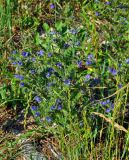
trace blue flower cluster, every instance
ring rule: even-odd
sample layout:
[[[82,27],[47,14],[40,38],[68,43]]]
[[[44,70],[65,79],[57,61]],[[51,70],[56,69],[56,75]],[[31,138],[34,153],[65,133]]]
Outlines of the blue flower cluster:
[[[57,99],[55,105],[52,105],[51,108],[52,111],[57,110],[59,111],[63,109],[63,108],[62,104],[61,99]]]
[[[62,28],[57,26],[55,29],[48,29],[45,38],[40,39],[42,43],[42,47],[32,51],[32,52],[27,50],[20,53],[13,51],[9,60],[10,60],[11,64],[17,71],[14,77],[21,87],[26,88],[28,92],[24,93],[27,94],[31,92],[35,92],[34,93],[31,104],[34,104],[30,107],[35,117],[44,118],[48,123],[53,122],[56,117],[56,112],[59,117],[64,110],[68,111],[68,92],[70,92],[71,108],[73,114],[77,115],[80,112],[74,112],[76,106],[81,110],[80,106],[84,104],[87,105],[88,101],[93,102],[109,95],[108,90],[107,93],[102,89],[105,85],[108,89],[114,85],[117,89],[123,87],[123,82],[116,85],[115,78],[122,72],[123,62],[120,61],[118,68],[112,66],[118,66],[109,61],[105,60],[106,55],[99,55],[99,53],[94,53],[94,48],[88,49],[86,47],[82,48],[81,44],[89,41],[90,36],[84,27],[76,28],[72,28],[64,27],[62,23]],[[99,103],[100,108],[104,108],[106,113],[110,113],[113,109],[113,97],[112,100],[104,100]],[[123,60],[127,68],[129,63],[129,58],[127,58]],[[102,17],[99,12],[95,12],[96,18]],[[51,10],[55,8],[55,4],[50,4],[50,8]],[[113,79],[115,81],[112,83],[114,84],[107,83]],[[110,5],[110,2],[105,2],[105,5]],[[57,98],[61,96],[61,99]]]

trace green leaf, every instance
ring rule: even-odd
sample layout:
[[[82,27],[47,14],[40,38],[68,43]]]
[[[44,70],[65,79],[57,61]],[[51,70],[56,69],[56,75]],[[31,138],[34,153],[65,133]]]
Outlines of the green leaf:
[[[2,98],[2,99],[6,99],[6,86],[2,87],[2,89],[0,90],[0,94]]]
[[[61,32],[62,30],[62,28],[64,25],[62,21],[59,21],[55,23],[55,27],[57,30],[57,31]]]
[[[42,41],[40,37],[39,33],[36,33],[35,40],[36,45],[42,44]]]
[[[50,28],[48,24],[46,23],[44,23],[43,26],[44,29],[47,33],[50,29]]]

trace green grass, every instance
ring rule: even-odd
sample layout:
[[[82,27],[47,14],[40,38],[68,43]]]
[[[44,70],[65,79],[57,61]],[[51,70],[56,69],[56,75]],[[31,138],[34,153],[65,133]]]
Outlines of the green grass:
[[[15,159],[20,152],[17,148],[19,140],[26,137],[36,141],[37,139],[44,140],[54,136],[58,148],[62,155],[62,159],[71,160],[88,160],[92,159],[113,160],[127,160],[129,157],[128,148],[129,144],[128,123],[128,112],[129,97],[128,93],[129,85],[129,49],[128,45],[129,41],[129,17],[128,13],[129,7],[129,2],[126,0],[122,1],[116,0],[108,4],[102,1],[62,1],[58,0],[50,1],[37,1],[33,0],[27,1],[16,1],[6,0],[0,2],[0,46],[1,50],[0,59],[0,109],[4,109],[5,114],[1,118],[2,123],[8,107],[13,111],[16,119],[18,118],[19,110],[24,112],[24,119],[22,124],[24,127],[24,134],[18,137],[11,133],[5,133],[1,130],[1,137],[0,154],[1,160],[5,159],[10,160]],[[33,116],[36,126],[30,130],[27,129],[28,120],[30,115]],[[54,4],[54,9],[50,8],[50,4]],[[43,32],[42,36],[39,34]]]

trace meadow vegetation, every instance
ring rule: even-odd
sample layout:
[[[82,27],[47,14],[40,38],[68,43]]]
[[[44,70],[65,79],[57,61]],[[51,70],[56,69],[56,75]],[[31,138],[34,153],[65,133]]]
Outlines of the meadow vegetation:
[[[20,147],[20,143],[24,138],[29,139],[37,146],[37,150],[44,153],[48,158],[70,160],[129,160],[129,134],[128,130],[129,118],[129,22],[129,4],[128,0],[114,0],[110,1],[102,0],[70,0],[50,0],[1,0],[0,3],[0,67],[0,125],[0,160],[14,160],[21,156]],[[60,153],[60,158],[54,157],[49,146],[53,147],[56,153]]]

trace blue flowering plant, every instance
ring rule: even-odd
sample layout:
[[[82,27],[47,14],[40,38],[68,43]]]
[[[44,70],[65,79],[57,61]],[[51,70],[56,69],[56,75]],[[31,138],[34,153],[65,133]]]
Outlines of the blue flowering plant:
[[[26,101],[29,110],[36,119],[38,117],[39,122],[43,120],[45,125],[48,119],[48,124],[59,123],[60,118],[60,123],[64,123],[64,117],[68,117],[67,122],[70,122],[69,118],[71,113],[72,121],[76,121],[74,117],[78,117],[79,121],[83,122],[83,112],[85,112],[89,115],[94,111],[100,112],[108,114],[108,113],[112,114],[114,108],[111,107],[114,103],[116,97],[112,95],[109,99],[108,96],[119,90],[121,86],[125,83],[121,78],[124,72],[127,72],[129,61],[127,55],[122,61],[118,55],[115,64],[114,61],[115,55],[114,51],[116,46],[114,46],[112,41],[109,43],[108,41],[99,39],[99,35],[103,27],[97,32],[97,28],[94,36],[91,34],[94,32],[95,24],[92,24],[89,17],[92,15],[99,25],[103,14],[108,17],[106,12],[110,12],[111,2],[104,2],[101,7],[106,7],[103,12],[97,10],[97,6],[92,14],[88,11],[87,18],[87,24],[77,25],[74,27],[62,20],[56,21],[52,28],[46,22],[41,26],[44,31],[42,36],[39,32],[35,32],[33,39],[34,47],[21,50],[15,50],[10,53],[9,58],[9,62],[15,70],[11,77],[14,84],[16,84],[17,88]],[[54,13],[57,4],[50,3],[49,8]],[[105,36],[105,40],[108,35],[106,31]],[[94,5],[98,6],[99,2]],[[56,100],[60,100],[58,104]],[[126,82],[129,80],[126,77]],[[90,121],[93,118],[89,117]],[[101,40],[102,42],[98,44]],[[112,52],[112,55],[109,53]]]
[[[14,75],[15,80],[18,82],[22,92],[25,93],[25,97],[30,98],[30,108],[35,118],[39,117],[39,120],[43,119],[45,122],[47,119],[50,124],[58,121],[59,117],[67,113],[67,114],[72,113],[72,115],[79,116],[80,121],[82,120],[79,115],[81,112],[80,110],[86,109],[85,105],[86,106],[91,104],[109,94],[110,91],[105,91],[108,86],[104,89],[93,89],[96,87],[102,86],[107,83],[103,77],[112,77],[113,79],[118,75],[119,71],[114,67],[110,67],[110,63],[105,61],[106,66],[101,67],[101,54],[98,58],[91,47],[90,52],[85,46],[85,41],[89,42],[90,35],[87,31],[84,26],[79,26],[76,28],[71,28],[67,26],[62,22],[58,22],[55,24],[55,28],[50,28],[48,24],[45,23],[43,26],[46,32],[44,37],[42,37],[37,33],[34,40],[36,43],[38,50],[34,50],[18,51],[13,51],[10,55],[9,60],[13,67],[15,67],[16,71]],[[104,108],[104,111],[107,113],[113,109],[108,106]],[[107,106],[108,102],[103,100],[100,104],[102,106]],[[96,107],[92,107],[92,111],[96,111]],[[99,112],[103,111],[103,110],[100,106]],[[91,111],[87,106],[87,112]],[[112,99],[110,104],[110,106],[113,102],[113,99]],[[128,58],[125,63],[128,64]],[[52,5],[49,7],[54,8],[54,6]],[[31,97],[29,97],[30,91],[31,93]],[[51,118],[51,121],[47,118]],[[107,70],[107,72],[103,72]],[[57,104],[57,100],[59,101]],[[68,104],[70,105],[68,108]]]
[[[126,159],[125,154],[128,147],[128,137],[123,139],[123,126],[127,127],[125,115],[128,111],[129,95],[128,97],[129,77],[129,47],[128,43],[129,39],[128,35],[129,31],[129,21],[128,6],[125,1],[120,3],[116,1],[102,1],[98,0],[90,1],[67,1],[56,0],[52,1],[41,1],[39,4],[34,1],[29,1],[23,2],[27,5],[20,5],[22,8],[22,12],[16,12],[22,15],[16,25],[21,27],[18,34],[11,34],[15,28],[12,22],[16,22],[15,11],[7,9],[8,7],[3,7],[6,12],[10,12],[13,16],[5,16],[4,24],[7,19],[7,24],[1,31],[6,36],[6,30],[10,30],[9,37],[2,37],[0,42],[3,47],[3,52],[0,56],[0,71],[1,75],[0,80],[0,97],[1,105],[13,106],[16,112],[20,113],[24,113],[24,127],[26,127],[27,118],[31,115],[37,125],[36,131],[46,135],[47,132],[60,140],[59,144],[62,149],[63,154],[67,156],[63,159],[101,159],[100,155],[105,159]],[[16,1],[7,1],[7,6],[10,2],[14,9],[19,8],[17,5],[12,5]],[[119,145],[119,140],[125,140],[125,145]],[[19,36],[19,42],[17,43],[16,37]],[[4,48],[7,44],[7,50]],[[124,132],[128,132],[124,128]],[[121,154],[124,157],[120,158]],[[6,14],[4,13],[1,18]],[[16,46],[11,46],[13,44]],[[103,147],[101,148],[101,143]]]

